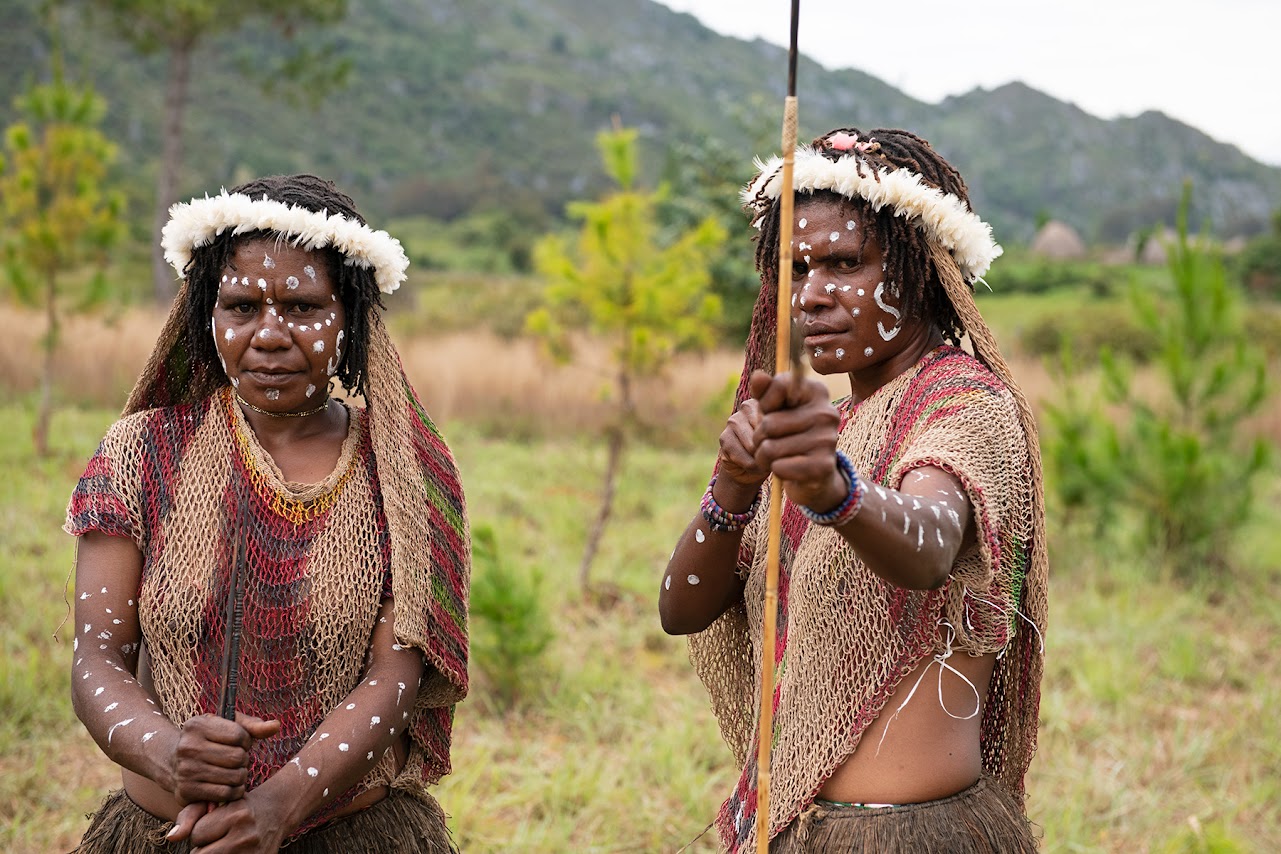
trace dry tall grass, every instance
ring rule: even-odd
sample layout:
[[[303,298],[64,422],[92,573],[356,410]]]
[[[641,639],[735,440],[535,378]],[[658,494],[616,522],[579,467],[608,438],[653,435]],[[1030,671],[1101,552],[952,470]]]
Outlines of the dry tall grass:
[[[494,435],[535,437],[597,433],[610,421],[612,381],[608,345],[601,340],[581,339],[572,363],[559,367],[541,354],[535,341],[480,329],[474,332],[451,331],[437,336],[420,335],[397,341],[407,374],[433,418],[442,423],[463,421]],[[73,318],[67,322],[55,368],[59,400],[74,405],[120,407],[152,348],[165,316],[156,309],[131,309],[117,315]],[[711,439],[728,406],[732,388],[741,367],[741,353],[726,348],[703,356],[680,355],[663,377],[640,382],[635,391],[643,420],[654,438],[664,442],[696,432]],[[9,305],[0,310],[0,389],[10,395],[31,393],[38,386],[39,340],[45,329],[39,313]],[[1035,409],[1056,398],[1060,391],[1042,360],[1008,352],[1012,369]],[[1274,396],[1270,405],[1250,422],[1251,431],[1281,444],[1281,396]],[[844,377],[826,377],[834,397],[849,393]]]

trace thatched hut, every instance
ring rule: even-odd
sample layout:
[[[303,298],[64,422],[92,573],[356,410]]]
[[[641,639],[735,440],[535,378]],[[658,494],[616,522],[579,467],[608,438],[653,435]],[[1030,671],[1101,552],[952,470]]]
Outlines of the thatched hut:
[[[1058,220],[1049,220],[1037,233],[1029,249],[1033,256],[1055,260],[1080,260],[1086,257],[1087,249],[1079,234],[1070,225]]]

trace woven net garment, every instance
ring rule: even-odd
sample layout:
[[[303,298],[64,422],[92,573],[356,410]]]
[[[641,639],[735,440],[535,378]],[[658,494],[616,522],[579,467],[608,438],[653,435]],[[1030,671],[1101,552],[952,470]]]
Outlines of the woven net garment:
[[[76,535],[93,530],[134,540],[144,557],[138,612],[158,700],[166,716],[177,723],[200,713],[217,714],[228,585],[236,537],[247,543],[238,710],[283,722],[280,734],[257,743],[251,755],[251,789],[291,759],[361,678],[380,602],[392,596],[397,642],[422,650],[427,666],[413,712],[405,726],[410,739],[408,761],[399,769],[390,750],[362,781],[297,830],[305,832],[368,788],[386,784],[426,797],[426,787],[449,772],[453,707],[467,692],[467,625],[470,549],[461,482],[448,449],[408,383],[379,316],[372,309],[367,410],[354,409],[338,465],[324,482],[312,485],[287,484],[245,421],[218,366],[195,365],[188,359],[178,309],[186,295],[180,293],[159,342],[121,417],[104,439],[71,498],[65,530]]]
[[[1032,559],[1042,525],[1028,442],[1014,395],[992,371],[960,348],[943,346],[852,409],[844,405],[839,445],[868,483],[896,489],[910,470],[928,465],[943,468],[960,479],[973,506],[979,541],[958,557],[948,581],[937,591],[914,591],[896,587],[873,574],[833,528],[809,525],[794,505],[784,504],[771,771],[770,836],[782,830],[813,800],[827,778],[855,750],[864,731],[877,718],[901,681],[926,657],[947,652],[940,625],[953,626],[952,651],[974,654],[1001,653],[986,701],[981,735],[984,770],[1022,800],[1024,776],[1035,746],[1041,665],[1040,636],[1029,625],[1045,626],[1045,563]],[[757,711],[767,532],[762,513],[745,533],[739,569],[746,579],[744,601],[690,641],[691,658],[710,695],[723,734],[743,769],[738,784],[719,812],[717,823],[723,843],[733,852],[755,846]]]

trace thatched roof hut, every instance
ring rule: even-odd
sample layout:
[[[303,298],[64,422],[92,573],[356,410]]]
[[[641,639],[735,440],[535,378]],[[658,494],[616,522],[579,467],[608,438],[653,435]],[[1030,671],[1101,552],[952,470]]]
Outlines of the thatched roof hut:
[[[1086,246],[1077,232],[1070,225],[1058,220],[1050,220],[1037,233],[1030,247],[1030,253],[1038,257],[1056,260],[1079,260],[1085,258],[1087,254]]]

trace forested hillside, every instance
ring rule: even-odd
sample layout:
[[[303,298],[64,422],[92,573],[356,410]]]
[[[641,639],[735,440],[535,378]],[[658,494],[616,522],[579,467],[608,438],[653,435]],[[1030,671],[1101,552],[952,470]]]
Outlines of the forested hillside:
[[[261,73],[282,50],[273,38],[251,28],[201,47],[193,71],[182,194],[190,194],[262,172],[309,170],[333,177],[356,193],[372,214],[448,217],[481,209],[560,211],[563,201],[590,192],[602,181],[591,142],[614,115],[640,129],[653,175],[690,150],[728,154],[724,161],[742,164],[735,181],[750,178],[750,157],[775,145],[786,59],[775,46],[721,37],[692,18],[646,0],[353,0],[342,26],[299,35],[307,44],[330,44],[352,64],[348,84],[311,107],[303,92],[264,94]],[[1196,221],[1209,217],[1221,235],[1258,232],[1281,201],[1281,170],[1254,162],[1239,151],[1157,113],[1106,122],[1019,84],[971,93],[933,105],[919,102],[866,74],[803,62],[800,71],[801,135],[805,139],[836,125],[906,126],[929,138],[969,179],[977,207],[1007,242],[1029,238],[1039,216],[1060,217],[1092,239],[1122,240],[1132,231],[1171,217],[1184,177],[1196,184]],[[110,103],[106,131],[123,146],[120,168],[145,206],[158,159],[164,62],[160,57],[138,58],[101,22],[77,7],[66,19],[65,43],[72,75],[93,81]],[[35,13],[38,0],[6,0],[0,32],[0,125],[13,120],[12,96],[34,77],[47,74],[48,41]]]

